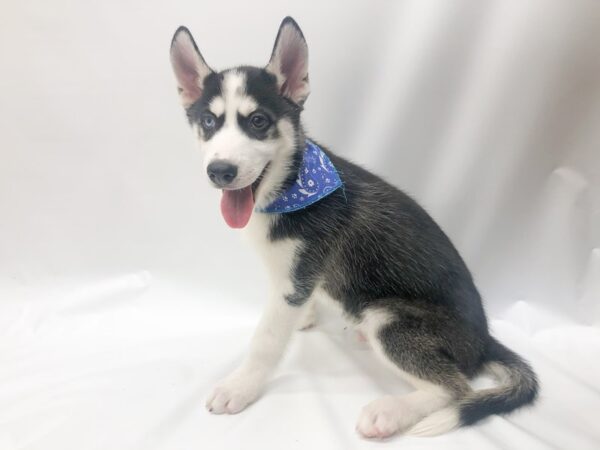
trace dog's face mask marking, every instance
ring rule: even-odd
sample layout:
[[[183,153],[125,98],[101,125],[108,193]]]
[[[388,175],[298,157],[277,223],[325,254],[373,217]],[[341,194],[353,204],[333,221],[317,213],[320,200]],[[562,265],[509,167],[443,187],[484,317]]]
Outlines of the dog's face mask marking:
[[[223,190],[221,209],[226,222],[234,228],[243,228],[250,219],[255,203],[266,197],[282,183],[296,145],[296,137],[299,126],[299,114],[309,93],[308,74],[308,50],[300,29],[292,19],[286,19],[280,27],[269,63],[265,68],[250,67],[246,66],[215,72],[205,62],[188,30],[182,26],[174,35],[171,47],[171,60],[177,81],[179,94],[191,125],[197,133],[200,147],[204,154],[204,167],[212,185]]]

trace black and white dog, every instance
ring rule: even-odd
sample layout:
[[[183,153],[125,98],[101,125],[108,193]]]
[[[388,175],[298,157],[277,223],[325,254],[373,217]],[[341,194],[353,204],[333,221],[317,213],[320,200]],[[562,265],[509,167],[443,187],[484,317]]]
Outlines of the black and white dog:
[[[252,340],[249,352],[242,365],[216,387],[206,403],[210,412],[236,414],[257,399],[295,329],[312,326],[315,316],[315,300],[326,297],[341,305],[345,314],[368,340],[378,357],[417,390],[405,396],[383,396],[362,408],[356,430],[365,437],[383,438],[398,432],[420,435],[433,435],[476,422],[489,415],[507,413],[536,399],[538,386],[535,374],[525,361],[490,336],[479,293],[463,260],[442,230],[416,202],[390,184],[306,138],[300,116],[310,90],[308,79],[308,49],[302,33],[295,21],[288,17],[282,21],[268,65],[262,68],[244,66],[216,72],[205,63],[189,31],[181,26],[173,37],[170,54],[182,103],[205,156],[205,167],[211,183],[222,191],[221,211],[228,226],[245,229],[266,261],[271,283],[268,304]],[[485,370],[497,377],[500,386],[474,392],[468,381]]]

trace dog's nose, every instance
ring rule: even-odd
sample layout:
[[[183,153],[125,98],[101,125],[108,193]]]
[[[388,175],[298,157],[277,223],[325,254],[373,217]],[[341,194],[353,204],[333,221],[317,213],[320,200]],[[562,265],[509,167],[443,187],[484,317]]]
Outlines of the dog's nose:
[[[237,174],[237,166],[234,165],[226,161],[220,160],[219,161],[215,161],[209,164],[207,168],[207,172],[210,179],[213,183],[220,187],[228,186],[235,178]]]

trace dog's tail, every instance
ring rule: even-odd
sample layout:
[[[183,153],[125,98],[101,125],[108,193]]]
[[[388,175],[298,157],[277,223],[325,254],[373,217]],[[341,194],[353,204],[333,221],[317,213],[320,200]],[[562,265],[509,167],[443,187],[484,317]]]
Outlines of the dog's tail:
[[[467,426],[475,423],[492,414],[503,414],[508,413],[520,407],[534,402],[537,397],[539,386],[537,378],[530,365],[515,353],[491,337],[486,358],[485,368],[500,382],[498,387],[475,391],[449,406],[433,413],[420,421],[409,430],[407,434],[423,436],[432,436],[444,433],[460,426]]]

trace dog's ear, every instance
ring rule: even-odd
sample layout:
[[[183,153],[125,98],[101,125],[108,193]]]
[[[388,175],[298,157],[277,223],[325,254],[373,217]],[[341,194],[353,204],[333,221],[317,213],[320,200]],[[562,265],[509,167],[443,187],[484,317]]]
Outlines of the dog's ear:
[[[265,69],[276,76],[281,95],[286,96],[297,104],[302,105],[310,93],[310,88],[308,78],[308,48],[302,32],[296,22],[290,17],[286,17],[281,24],[276,39],[270,60]]]
[[[177,30],[174,35],[171,43],[170,54],[171,63],[178,83],[178,89],[181,99],[183,105],[186,109],[194,103],[202,94],[204,80],[212,71],[203,58],[199,51],[189,30],[185,27],[181,26]]]

